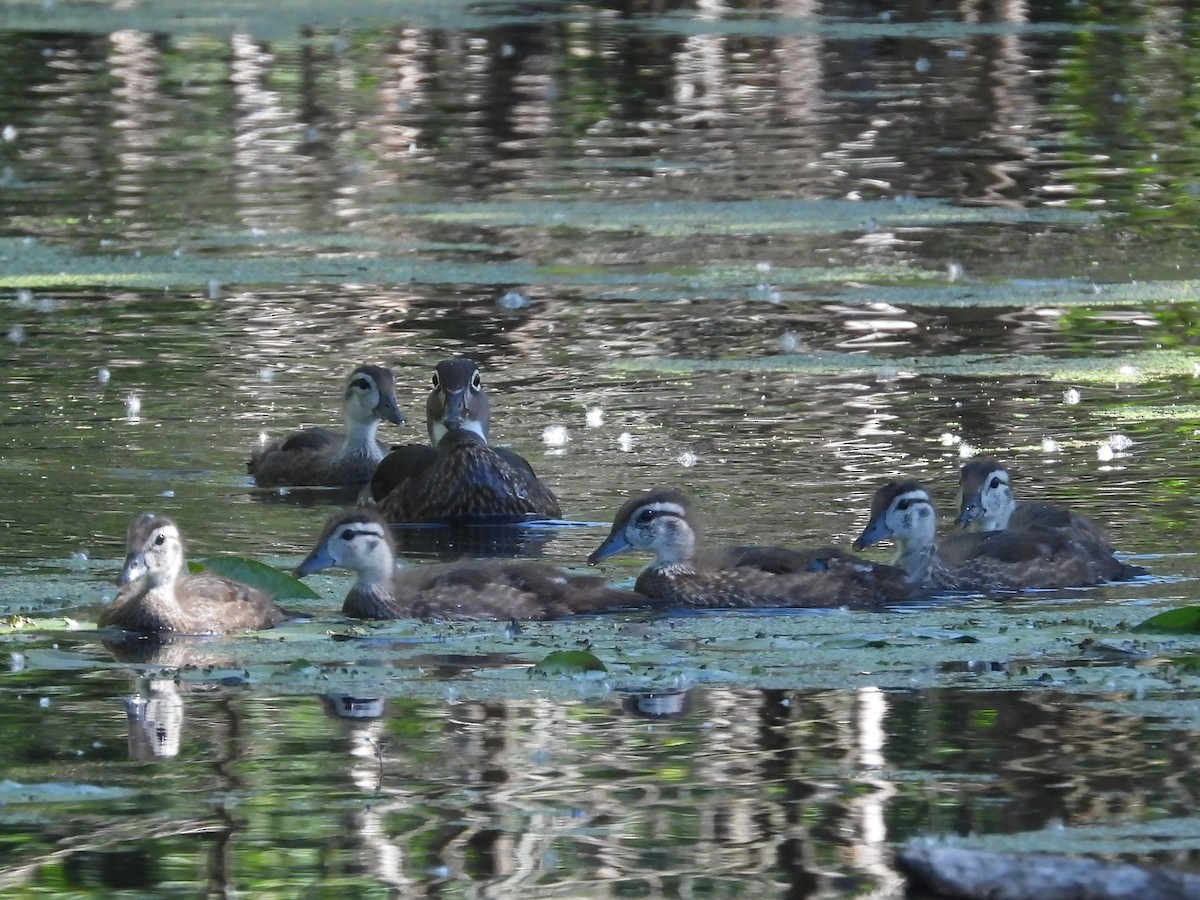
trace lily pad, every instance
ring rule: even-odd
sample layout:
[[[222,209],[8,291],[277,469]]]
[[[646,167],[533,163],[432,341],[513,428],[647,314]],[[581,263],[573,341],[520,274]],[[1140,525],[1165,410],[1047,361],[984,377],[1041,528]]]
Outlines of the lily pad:
[[[1200,633],[1200,606],[1189,606],[1166,611],[1143,621],[1134,627],[1133,631],[1144,632],[1177,633]]]
[[[234,556],[223,556],[188,562],[188,570],[194,573],[206,570],[265,592],[277,599],[322,599],[313,589],[279,569],[256,560]]]
[[[546,677],[559,676],[572,676],[597,677],[606,673],[607,669],[603,662],[590,652],[584,651],[556,651],[549,654],[532,668],[530,674]]]

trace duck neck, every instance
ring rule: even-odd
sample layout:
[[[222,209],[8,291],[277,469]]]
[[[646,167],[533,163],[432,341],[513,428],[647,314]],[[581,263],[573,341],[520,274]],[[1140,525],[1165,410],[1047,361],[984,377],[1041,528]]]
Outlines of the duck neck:
[[[934,565],[936,554],[936,544],[932,541],[923,540],[913,541],[898,542],[898,551],[893,561],[893,565],[899,567],[906,573],[908,582],[913,585],[918,586],[926,582]]]
[[[338,454],[339,458],[363,455],[382,460],[384,453],[375,437],[381,423],[378,418],[372,417],[367,420],[357,419],[348,414],[345,423],[345,438],[341,449]]]

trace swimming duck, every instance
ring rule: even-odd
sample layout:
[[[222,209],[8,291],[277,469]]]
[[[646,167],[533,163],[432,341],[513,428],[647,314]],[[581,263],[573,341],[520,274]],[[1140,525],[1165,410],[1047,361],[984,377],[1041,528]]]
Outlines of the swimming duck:
[[[856,551],[889,537],[896,542],[897,553],[893,563],[905,571],[914,587],[967,591],[1015,590],[1093,585],[1107,579],[1085,548],[1066,535],[1048,527],[957,534],[943,547],[938,545],[936,533],[937,512],[926,488],[917,481],[905,480],[884,484],[875,493],[867,526],[853,545]]]
[[[516,452],[488,445],[490,407],[477,364],[467,358],[440,361],[433,374],[433,387],[427,401],[427,425],[432,446],[411,445],[397,448],[379,464],[368,489],[384,518],[394,522],[436,522],[456,524],[485,524],[534,518],[559,518],[562,512],[552,491],[539,481],[530,464]]]
[[[351,373],[346,386],[343,405],[344,434],[323,428],[306,429],[254,453],[246,466],[260,487],[291,486],[340,486],[366,483],[387,451],[375,438],[382,420],[401,426],[406,421],[397,405],[393,373],[388,368],[371,365],[360,365]]]
[[[767,547],[735,548],[717,554],[708,564],[697,564],[696,535],[690,499],[678,490],[660,488],[629,498],[616,514],[609,536],[588,558],[589,565],[630,549],[654,553],[654,562],[639,575],[634,590],[669,606],[697,608],[744,607],[841,607],[873,608],[908,597],[913,591],[903,571],[869,562],[831,547],[809,552]]]
[[[343,614],[370,619],[423,618],[496,619],[548,619],[633,605],[645,605],[645,599],[637,594],[608,587],[601,577],[569,575],[547,564],[526,560],[474,560],[395,569],[395,548],[388,523],[377,511],[359,506],[334,515],[327,522],[312,551],[294,572],[297,578],[331,567],[347,569],[357,576],[344,601]]]
[[[122,589],[112,603],[102,611],[98,621],[99,628],[114,627],[136,632],[172,632],[186,634],[213,634],[274,627],[291,617],[263,592],[206,571],[179,578],[184,562],[184,547],[178,527],[168,518],[148,513],[135,518],[128,529],[126,560],[118,582]]]

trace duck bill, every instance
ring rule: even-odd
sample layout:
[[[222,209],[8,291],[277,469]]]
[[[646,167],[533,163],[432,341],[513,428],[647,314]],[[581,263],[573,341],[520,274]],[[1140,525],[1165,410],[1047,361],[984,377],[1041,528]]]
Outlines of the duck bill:
[[[383,420],[398,426],[403,426],[406,422],[405,417],[399,408],[395,396],[390,394],[386,394],[381,397],[379,402],[374,409],[373,412]]]
[[[870,521],[860,536],[853,542],[852,546],[855,551],[859,551],[878,542],[892,537],[892,532],[881,517]]]
[[[966,527],[981,518],[983,511],[980,494],[973,494],[963,498],[960,503],[960,511],[955,520],[955,524],[961,527]]]
[[[622,532],[613,532],[587,559],[588,565],[594,565],[603,560],[632,548]]]
[[[147,569],[143,555],[139,553],[129,553],[126,558],[123,568],[115,583],[119,586],[123,587],[135,581],[146,574]]]
[[[328,552],[326,546],[322,544],[311,552],[296,568],[293,573],[294,577],[301,578],[309,574],[329,568],[334,567],[336,563]]]

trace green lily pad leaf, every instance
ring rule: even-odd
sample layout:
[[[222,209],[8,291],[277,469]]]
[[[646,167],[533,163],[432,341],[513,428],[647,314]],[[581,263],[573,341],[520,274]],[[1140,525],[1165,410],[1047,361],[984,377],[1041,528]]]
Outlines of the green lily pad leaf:
[[[307,585],[273,566],[248,558],[232,556],[223,556],[188,562],[188,570],[193,573],[208,570],[218,575],[266,592],[276,599],[298,598],[303,599],[320,599],[320,595]]]
[[[1135,626],[1133,630],[1140,632],[1189,633],[1200,633],[1200,606],[1190,606],[1170,610],[1147,619]]]
[[[602,677],[608,670],[601,660],[588,651],[556,651],[549,654],[533,667],[531,674],[545,677],[564,676]]]

